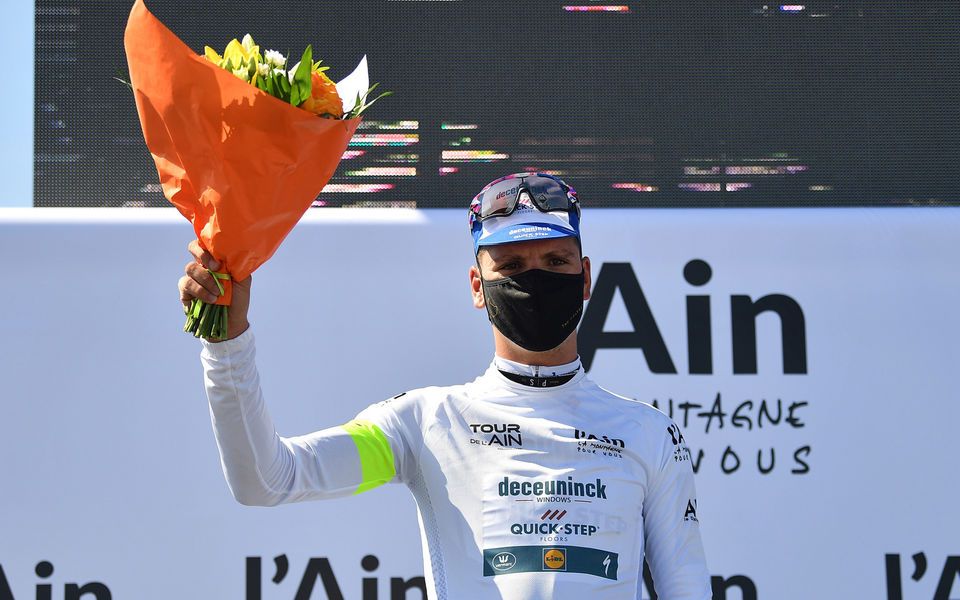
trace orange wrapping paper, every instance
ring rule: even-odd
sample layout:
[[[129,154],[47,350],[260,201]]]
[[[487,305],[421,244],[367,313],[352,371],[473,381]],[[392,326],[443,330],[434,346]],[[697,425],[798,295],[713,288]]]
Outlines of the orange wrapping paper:
[[[124,38],[129,71],[145,141],[154,159],[165,196],[192,223],[198,240],[234,279],[242,280],[270,258],[333,174],[359,122],[359,118],[343,120],[320,118],[265,93],[193,52],[147,10],[142,0],[136,0],[129,17]],[[226,296],[218,304],[230,302]]]

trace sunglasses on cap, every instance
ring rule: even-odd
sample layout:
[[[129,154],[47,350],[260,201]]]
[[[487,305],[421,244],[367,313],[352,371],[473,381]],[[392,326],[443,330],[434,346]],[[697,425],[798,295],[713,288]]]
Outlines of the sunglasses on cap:
[[[470,226],[473,230],[478,224],[486,219],[511,215],[516,209],[520,200],[521,193],[526,192],[532,203],[539,210],[545,212],[558,211],[575,212],[579,218],[580,208],[575,190],[556,177],[540,173],[517,173],[496,180],[487,185],[473,200],[470,207]]]

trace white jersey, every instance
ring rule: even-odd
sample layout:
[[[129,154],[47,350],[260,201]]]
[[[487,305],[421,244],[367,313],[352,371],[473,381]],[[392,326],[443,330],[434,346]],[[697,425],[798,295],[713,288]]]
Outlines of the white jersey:
[[[213,423],[227,481],[235,497],[244,504],[266,505],[352,495],[388,481],[405,483],[415,497],[419,512],[428,592],[430,599],[640,599],[643,561],[646,555],[660,600],[702,600],[712,598],[700,535],[690,454],[677,425],[654,407],[612,394],[593,383],[580,369],[564,384],[541,388],[520,384],[502,375],[498,361],[473,382],[458,386],[422,388],[370,406],[348,424],[293,438],[277,436],[263,401],[254,360],[253,336],[249,331],[231,341],[205,345],[202,355]]]

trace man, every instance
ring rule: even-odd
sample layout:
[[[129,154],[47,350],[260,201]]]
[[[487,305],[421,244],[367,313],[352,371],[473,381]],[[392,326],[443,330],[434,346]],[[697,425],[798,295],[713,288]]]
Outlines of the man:
[[[246,315],[250,281],[236,282],[229,318],[231,340],[204,344],[202,355],[213,423],[228,484],[238,502],[265,505],[352,495],[390,481],[406,483],[415,497],[421,519],[425,573],[430,598],[457,600],[482,599],[637,599],[641,594],[643,561],[646,555],[661,600],[710,599],[711,593],[695,511],[696,502],[690,456],[677,426],[655,408],[605,391],[586,377],[577,355],[576,330],[591,283],[589,258],[582,256],[579,233],[580,208],[575,191],[560,180],[544,174],[519,173],[495,180],[473,199],[469,216],[477,263],[469,271],[474,306],[488,310],[497,352],[488,371],[467,385],[416,389],[367,408],[349,423],[291,439],[276,435],[261,395]],[[188,265],[180,284],[182,301],[215,295],[216,285],[203,267],[217,268],[195,242],[190,248],[198,262]]]

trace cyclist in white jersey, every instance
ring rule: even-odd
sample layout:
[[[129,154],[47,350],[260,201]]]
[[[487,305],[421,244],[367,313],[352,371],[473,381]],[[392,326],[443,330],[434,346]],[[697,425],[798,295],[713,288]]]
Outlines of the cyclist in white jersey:
[[[235,282],[226,342],[203,342],[202,359],[213,424],[227,482],[236,499],[243,504],[266,505],[353,495],[388,482],[404,482],[413,493],[419,511],[428,597],[432,599],[640,599],[644,558],[649,565],[658,597],[663,600],[703,600],[712,597],[696,513],[696,498],[689,450],[677,425],[654,407],[607,392],[587,378],[577,355],[576,328],[590,289],[590,260],[582,256],[579,234],[580,207],[575,191],[558,179],[545,174],[519,173],[493,181],[474,198],[469,212],[477,263],[469,268],[474,306],[487,309],[497,350],[488,371],[466,385],[417,389],[368,407],[347,424],[288,439],[276,433],[262,397],[255,362],[254,341],[246,317],[250,281]],[[220,266],[195,242],[190,245],[196,261],[189,264],[179,286],[184,303],[195,297],[208,300],[218,287],[206,270]]]

